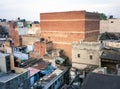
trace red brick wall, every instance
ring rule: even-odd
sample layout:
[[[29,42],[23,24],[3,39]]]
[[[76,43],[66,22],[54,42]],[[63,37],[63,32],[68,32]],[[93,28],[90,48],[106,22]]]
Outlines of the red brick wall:
[[[83,40],[85,35],[82,33],[72,33],[58,32],[42,32],[42,36],[46,38],[44,39],[49,39],[50,36],[50,40],[54,42],[52,43],[59,42],[70,43],[74,41],[80,41],[82,38]]]
[[[78,11],[74,11],[72,12],[60,12],[56,13],[58,12],[54,13],[41,13],[40,16],[40,22],[41,22],[40,26],[42,30],[40,31],[84,31],[85,29],[85,20],[84,22],[85,16],[85,11],[80,11],[82,12]]]
[[[19,46],[20,45],[19,38],[20,40],[18,32],[18,28],[15,28],[13,27],[14,23],[15,22],[11,22],[10,25],[10,35],[12,38],[14,42],[14,46]]]
[[[100,19],[98,14],[96,13],[86,12],[85,14],[85,18],[88,19],[94,19],[99,20]]]
[[[41,25],[42,31],[82,31],[86,30],[84,29],[85,27],[84,28],[85,24],[84,26],[85,22],[83,21],[41,21],[42,24]],[[73,25],[73,23],[74,23],[74,24]]]
[[[97,32],[87,33],[86,33],[85,37],[85,41],[90,41],[88,42],[93,41],[97,41],[98,39],[99,31],[95,31]]]
[[[72,47],[72,45],[70,44],[54,44],[54,46],[53,44],[54,48],[59,49],[60,48],[65,50],[65,55],[68,55],[70,59],[71,62],[72,56],[72,51],[71,53]]]
[[[41,21],[44,20],[50,20],[63,19],[79,19],[77,18],[81,19],[85,18],[85,11],[72,11],[68,12],[62,12],[48,13],[41,13],[40,16]]]
[[[91,31],[98,30],[99,32],[99,21],[94,21],[90,20],[92,21],[86,21],[85,23],[85,27],[86,31]]]
[[[85,27],[85,32],[86,30],[85,37],[85,41],[97,41],[99,32],[99,23],[100,25],[99,20],[99,15],[94,13],[91,13],[87,12],[86,14]]]
[[[34,44],[34,52],[36,55],[41,57],[45,54],[46,50],[46,43],[44,42],[37,42],[35,43]]]
[[[99,19],[97,14],[87,12],[83,11],[72,11],[70,12],[64,12],[48,13],[41,13],[40,16],[40,23],[41,31],[41,35],[47,39],[50,37],[50,40],[52,40],[54,44],[53,48],[59,48],[64,49],[66,54],[71,58],[72,57],[71,52],[71,43],[75,41],[85,40],[88,41],[95,41],[97,38],[99,30]],[[93,35],[94,33],[94,37]]]

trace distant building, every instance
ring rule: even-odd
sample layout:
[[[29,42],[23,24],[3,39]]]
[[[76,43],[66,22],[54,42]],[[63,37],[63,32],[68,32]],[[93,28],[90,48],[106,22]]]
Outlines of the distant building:
[[[5,31],[7,28],[8,30],[9,36],[13,39],[13,43],[15,43],[12,45],[16,46],[20,46],[24,44],[24,40],[23,42],[24,38],[23,40],[22,36],[29,35],[37,35],[39,38],[40,34],[40,29],[39,24],[35,24],[33,23],[32,25],[32,22],[26,21],[24,19],[20,21],[16,21],[4,22],[0,22],[0,26],[4,26]]]
[[[5,53],[12,53],[12,48],[11,47],[12,43],[12,39],[10,38],[0,38],[0,52]]]
[[[83,69],[88,67],[88,65],[95,65],[100,66],[100,58],[99,57],[100,53],[100,49],[99,46],[100,48],[100,43],[96,42],[76,42],[72,43],[72,67],[76,68],[77,69]]]
[[[27,22],[17,22],[18,24],[18,32],[20,36],[27,35],[33,35],[40,36],[40,24],[38,23],[32,23],[25,21]]]
[[[0,37],[8,37],[10,35],[10,31],[9,33],[10,28],[8,27],[10,27],[8,22],[0,22]]]
[[[11,22],[10,25],[10,35],[13,40],[14,46],[20,46],[20,40],[19,42],[20,39],[18,30],[17,25],[17,23],[15,22]]]
[[[41,32],[40,29],[40,24],[38,23],[32,23],[32,24],[28,31],[28,34],[38,35],[39,36]]]
[[[21,36],[22,40],[22,45],[34,45],[35,42],[40,40],[40,37],[33,35],[23,35],[25,36]],[[29,40],[28,41],[28,39],[29,39]]]
[[[30,30],[26,27],[21,27],[23,28],[18,28],[18,31],[19,35],[28,35],[28,30]]]
[[[53,48],[59,49],[60,48],[65,50],[65,54],[71,59],[72,59],[72,42],[75,41],[85,40],[86,41],[96,41],[99,33],[99,15],[96,13],[92,13],[84,11],[72,11],[68,12],[62,12],[46,13],[40,13],[40,19],[41,35],[46,38],[44,39],[49,39],[54,42]]]
[[[120,19],[108,19],[106,20],[101,20],[100,23],[100,33],[109,32],[114,32],[119,33],[120,31]]]

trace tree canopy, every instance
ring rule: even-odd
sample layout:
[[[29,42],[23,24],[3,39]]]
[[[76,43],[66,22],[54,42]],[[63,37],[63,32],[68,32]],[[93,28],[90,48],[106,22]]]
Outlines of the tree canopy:
[[[101,20],[106,20],[107,18],[107,16],[103,13],[99,13],[100,19]]]

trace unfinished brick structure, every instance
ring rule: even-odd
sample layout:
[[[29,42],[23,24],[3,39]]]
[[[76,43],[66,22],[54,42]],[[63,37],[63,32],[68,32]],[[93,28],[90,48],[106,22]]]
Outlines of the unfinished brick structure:
[[[40,58],[41,57],[46,53],[52,50],[53,43],[52,42],[52,41],[47,42],[43,41],[42,42],[38,41],[34,43],[34,52],[33,52],[29,55],[34,58]]]
[[[85,40],[86,41],[96,41],[99,33],[99,18],[98,14],[94,13],[92,13],[84,11],[71,11],[69,12],[63,12],[47,13],[41,13],[40,15],[40,19],[41,35],[47,39],[53,41],[54,45],[53,44],[53,48],[60,48],[65,50],[66,55],[70,57],[71,60],[72,51],[71,53],[71,43],[75,41]]]
[[[10,25],[10,35],[14,42],[14,46],[19,46],[20,44],[20,40],[19,42],[20,38],[18,32],[18,28],[14,26],[15,22],[11,22]]]

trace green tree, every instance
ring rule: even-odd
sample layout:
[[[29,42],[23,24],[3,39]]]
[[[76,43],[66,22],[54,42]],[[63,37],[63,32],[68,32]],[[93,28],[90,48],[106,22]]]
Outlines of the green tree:
[[[103,13],[99,13],[100,19],[101,20],[106,20],[107,18],[107,16]]]

